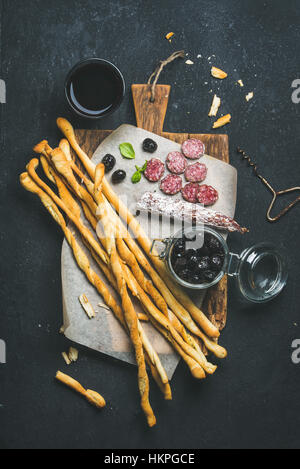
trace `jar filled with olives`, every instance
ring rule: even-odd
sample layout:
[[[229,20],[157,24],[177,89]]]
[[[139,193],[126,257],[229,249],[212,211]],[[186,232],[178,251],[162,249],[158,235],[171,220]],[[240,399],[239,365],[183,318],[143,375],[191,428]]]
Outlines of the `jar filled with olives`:
[[[171,274],[179,285],[195,290],[204,290],[216,285],[226,274],[236,278],[239,289],[244,297],[248,300],[259,303],[269,301],[278,295],[285,287],[288,277],[285,259],[272,244],[262,243],[245,250],[240,255],[231,253],[223,236],[218,232],[208,227],[192,227],[182,230],[173,237],[163,240],[154,240],[151,250],[151,254],[164,259]],[[159,255],[154,249],[159,244],[164,247]]]

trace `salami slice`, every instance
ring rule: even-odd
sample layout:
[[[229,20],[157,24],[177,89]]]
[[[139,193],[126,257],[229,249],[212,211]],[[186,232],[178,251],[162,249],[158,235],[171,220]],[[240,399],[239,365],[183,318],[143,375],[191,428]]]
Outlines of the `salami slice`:
[[[182,180],[180,176],[176,175],[171,175],[166,176],[161,182],[160,188],[165,194],[170,195],[174,195],[180,192],[182,188]]]
[[[200,187],[201,186],[197,183],[190,183],[186,185],[185,186],[182,190],[182,195],[185,200],[192,203],[197,203],[197,197]]]
[[[182,153],[180,152],[175,151],[170,153],[169,154],[166,161],[167,161],[167,166],[170,172],[171,172],[178,175],[184,173],[185,170],[187,166],[187,161]]]
[[[198,159],[205,154],[205,146],[203,142],[201,140],[197,139],[190,139],[186,141],[185,141],[182,146],[182,151],[185,156],[190,159]]]
[[[201,185],[198,192],[197,196],[198,202],[203,204],[204,206],[208,206],[212,205],[216,203],[219,197],[218,192],[211,186],[205,185]]]
[[[188,166],[187,167],[185,171],[185,177],[188,182],[200,182],[204,181],[207,175],[207,168],[205,164],[200,163],[196,163]]]
[[[151,182],[157,182],[161,179],[164,174],[165,170],[165,166],[163,162],[158,159],[154,158],[150,160],[149,159],[147,166],[147,167],[144,173],[145,177]]]

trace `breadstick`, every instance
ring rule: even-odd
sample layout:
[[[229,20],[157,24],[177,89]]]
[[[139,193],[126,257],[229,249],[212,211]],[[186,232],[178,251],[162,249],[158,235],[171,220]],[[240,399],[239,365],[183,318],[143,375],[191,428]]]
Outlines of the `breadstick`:
[[[127,287],[124,278],[121,264],[117,254],[116,247],[113,247],[111,255],[111,263],[114,274],[117,281],[118,287],[122,300],[122,305],[126,322],[129,330],[130,335],[135,351],[136,360],[138,367],[138,381],[141,398],[141,405],[147,418],[148,424],[151,427],[156,424],[156,419],[149,402],[149,381],[146,369],[145,360],[140,334],[139,334],[137,317],[130,298],[127,291]]]
[[[48,178],[52,183],[56,184],[56,182],[51,170],[48,164],[47,158],[41,155],[40,158],[40,159],[44,172]]]
[[[205,379],[206,377],[205,373],[201,365],[197,362],[190,356],[186,353],[184,351],[172,336],[169,331],[168,331],[159,325],[157,324],[156,326],[157,328],[173,346],[179,355],[181,356],[188,366],[190,370],[192,375],[197,379]]]
[[[106,405],[105,399],[98,393],[94,391],[90,390],[85,390],[80,383],[69,376],[59,371],[58,371],[56,375],[56,379],[85,397],[91,404],[98,408],[104,408]]]
[[[152,364],[146,352],[145,353],[145,358],[150,368],[152,375],[153,378],[156,382],[164,396],[165,400],[172,400],[172,393],[171,388],[169,382],[165,384],[163,384],[159,374],[156,367]]]
[[[33,158],[27,166],[27,170],[30,176],[51,198],[66,214],[79,230],[81,234],[97,253],[104,263],[108,264],[108,258],[106,254],[99,245],[94,238],[91,233],[75,215],[71,212],[60,198],[40,179],[35,171],[39,164],[39,160]]]
[[[75,201],[71,196],[69,191],[66,186],[62,181],[57,175],[53,169],[49,164],[47,158],[41,156],[40,159],[45,173],[47,177],[51,180],[51,176],[53,178],[53,182],[56,184],[60,197],[70,211],[78,218],[80,218],[81,214],[79,205]]]
[[[105,235],[106,251],[110,257],[114,244],[116,235],[115,230],[115,226],[108,214],[108,204],[105,200],[102,194],[102,183],[104,175],[105,169],[105,165],[101,163],[96,166],[95,175],[94,194],[94,198],[98,205],[96,212],[96,218],[102,222],[103,227]]]
[[[218,330],[209,320],[199,308],[193,303],[189,297],[179,286],[174,284],[168,273],[164,264],[159,258],[149,254],[153,243],[147,238],[146,234],[138,222],[129,211],[125,205],[117,196],[104,177],[103,184],[103,193],[105,196],[131,229],[145,252],[150,256],[152,261],[170,290],[179,301],[190,313],[193,318],[210,337],[218,338],[220,334]],[[92,180],[95,180],[95,165],[80,147],[76,139],[73,127],[65,118],[57,118],[57,125],[66,137],[85,167]]]
[[[68,161],[72,161],[73,160],[72,157],[69,143],[67,139],[62,139],[59,144],[59,148],[63,151]]]

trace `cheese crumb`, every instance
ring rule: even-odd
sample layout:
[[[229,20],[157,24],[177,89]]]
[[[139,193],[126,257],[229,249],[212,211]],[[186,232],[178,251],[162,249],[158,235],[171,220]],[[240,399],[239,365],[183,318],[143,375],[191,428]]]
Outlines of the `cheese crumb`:
[[[78,350],[72,347],[71,346],[68,353],[68,357],[71,362],[76,362],[78,359],[79,354]]]
[[[187,60],[185,63],[188,65],[194,65],[194,62],[190,60]]]
[[[69,357],[66,352],[63,352],[62,355],[64,359],[66,364],[69,366],[71,363],[71,359],[70,361]]]
[[[210,117],[216,117],[221,104],[221,99],[216,95],[215,94],[213,100],[212,105],[210,111],[208,115]]]
[[[91,319],[95,317],[96,315],[92,305],[91,304],[86,296],[84,294],[79,297],[79,300],[81,304],[89,319]]]
[[[242,87],[244,87],[244,84],[242,80],[240,78],[240,81],[239,79],[237,83]]]
[[[253,99],[254,95],[253,91],[252,93],[251,91],[246,97],[247,102],[248,102]]]

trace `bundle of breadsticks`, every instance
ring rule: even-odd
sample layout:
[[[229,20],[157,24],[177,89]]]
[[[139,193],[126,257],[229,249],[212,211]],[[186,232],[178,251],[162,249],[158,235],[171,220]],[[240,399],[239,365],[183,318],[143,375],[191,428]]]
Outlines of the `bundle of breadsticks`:
[[[138,299],[150,322],[172,345],[177,353],[183,358],[195,378],[202,379],[208,374],[213,374],[217,367],[209,362],[203,350],[207,350],[219,358],[225,358],[227,354],[226,350],[218,344],[219,331],[181,288],[170,277],[164,263],[157,256],[150,254],[151,242],[135,218],[114,192],[104,176],[104,164],[95,165],[79,145],[71,124],[63,118],[58,118],[57,125],[66,138],[61,141],[58,148],[52,149],[45,139],[33,148],[40,158],[31,159],[20,179],[22,186],[39,197],[42,203],[62,230],[66,239],[70,246],[79,267],[99,293],[106,304],[122,325],[130,337],[135,354],[138,370],[138,384],[141,397],[141,406],[151,427],[157,422],[149,401],[149,381],[146,363],[151,373],[167,400],[172,400],[171,390],[167,375],[156,352],[148,339],[133,305],[133,297]],[[115,295],[111,293],[96,271],[92,269],[87,252],[81,247],[66,221],[70,219],[82,238],[85,245],[109,283],[114,287]],[[39,161],[49,181],[56,186],[56,193],[39,176],[37,172]],[[85,169],[86,173],[81,170],[72,154],[71,146]],[[82,221],[82,212],[89,223],[89,228]]]

